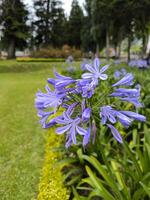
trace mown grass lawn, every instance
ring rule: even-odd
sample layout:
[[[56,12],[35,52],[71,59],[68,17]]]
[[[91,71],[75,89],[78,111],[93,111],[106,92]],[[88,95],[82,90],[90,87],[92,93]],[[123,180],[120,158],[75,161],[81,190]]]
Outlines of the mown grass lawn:
[[[44,145],[44,132],[38,123],[38,119],[36,116],[36,111],[34,107],[34,100],[35,94],[38,88],[42,89],[48,76],[51,76],[53,67],[61,66],[61,63],[56,64],[52,63],[16,63],[16,61],[0,61],[0,200],[25,200],[36,199],[41,168],[43,163]]]

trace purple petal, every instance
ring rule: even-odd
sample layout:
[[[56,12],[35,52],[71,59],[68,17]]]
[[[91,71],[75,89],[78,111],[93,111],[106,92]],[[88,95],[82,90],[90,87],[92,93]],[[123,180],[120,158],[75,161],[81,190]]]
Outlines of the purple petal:
[[[57,134],[62,134],[69,130],[71,127],[70,123],[69,125],[68,125],[61,127],[57,128],[56,131]]]
[[[76,136],[75,125],[72,125],[70,129],[71,138],[73,143],[76,144]]]
[[[82,102],[81,106],[82,112],[85,110],[85,99],[83,99]]]
[[[113,114],[109,114],[108,117],[109,121],[114,124],[115,122],[116,124],[116,120],[114,115]]]
[[[143,107],[143,105],[139,102],[137,98],[122,98],[119,100],[126,101],[132,103],[133,103],[136,108],[141,107]]]
[[[48,78],[47,81],[48,83],[54,86],[55,86],[56,81],[55,83],[55,79],[51,78]]]
[[[108,77],[108,75],[104,74],[100,74],[99,77],[101,80],[106,80]]]
[[[69,106],[66,112],[67,112],[68,115],[71,116],[74,110],[74,109],[78,104],[78,102],[74,102],[73,104],[69,105]]]
[[[108,69],[109,65],[107,65],[103,66],[100,70],[101,75],[103,72],[104,72]]]
[[[92,65],[88,64],[85,65],[87,66],[85,66],[88,71],[92,73],[95,73],[95,70]]]
[[[83,122],[87,122],[90,118],[91,112],[91,108],[89,107],[85,109],[82,114],[82,120]]]
[[[129,86],[133,84],[133,78],[134,78],[132,74],[130,73],[127,74],[120,80],[116,83],[111,86],[113,87],[122,85]]]
[[[76,126],[76,130],[78,134],[79,133],[81,135],[85,135],[86,134],[86,130],[78,126]]]
[[[83,79],[89,79],[93,77],[93,74],[91,73],[84,73],[82,76]]]
[[[110,129],[113,136],[119,143],[123,143],[123,142],[122,138],[120,134],[116,128],[110,124],[107,124],[107,125]]]
[[[88,129],[85,135],[84,134],[83,142],[83,146],[85,146],[89,143],[90,137],[90,128],[88,128]]]
[[[146,117],[137,113],[130,111],[119,111],[122,113],[134,119],[145,122],[146,121]]]
[[[116,111],[116,115],[119,120],[124,127],[127,128],[130,126],[133,120],[128,117],[120,112],[121,111]]]
[[[97,73],[99,73],[100,60],[99,58],[95,58],[93,64],[94,62],[94,67]]]
[[[60,74],[56,71],[54,71],[55,76],[57,79],[68,80],[66,79],[72,80],[72,78],[70,77],[64,76]]]
[[[55,124],[56,126],[56,122],[55,118],[51,120],[47,123],[45,124],[44,124],[43,128],[49,128],[54,126]]]
[[[71,146],[72,142],[71,136],[69,134],[69,138],[68,136],[67,141],[65,147],[68,148]]]

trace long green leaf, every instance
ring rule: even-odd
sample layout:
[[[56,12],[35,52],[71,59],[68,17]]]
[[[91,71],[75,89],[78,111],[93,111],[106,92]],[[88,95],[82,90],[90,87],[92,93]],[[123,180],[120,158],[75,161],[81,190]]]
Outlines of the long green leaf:
[[[88,174],[91,179],[91,180],[93,183],[93,187],[95,187],[97,191],[98,190],[101,192],[98,194],[102,195],[100,196],[107,200],[115,200],[115,199],[106,188],[102,185],[100,181],[98,181],[98,178],[96,176],[88,166],[86,166],[86,170]]]
[[[140,182],[139,181],[140,184],[143,188],[148,196],[150,197],[150,187],[146,186],[144,183]]]

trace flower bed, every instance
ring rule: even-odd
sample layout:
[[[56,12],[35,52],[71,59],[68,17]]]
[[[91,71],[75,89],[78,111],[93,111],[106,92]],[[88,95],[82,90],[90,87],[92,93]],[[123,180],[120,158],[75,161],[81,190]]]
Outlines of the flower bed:
[[[69,192],[65,187],[62,180],[63,180],[60,166],[55,166],[56,162],[61,158],[61,154],[55,151],[54,152],[54,148],[59,147],[59,146],[62,141],[62,137],[56,137],[58,136],[54,133],[54,129],[52,127],[48,133],[47,138],[47,142],[45,152],[45,160],[42,172],[42,175],[41,180],[39,184],[39,189],[38,200],[53,200],[51,199],[58,200],[68,200],[69,198]]]

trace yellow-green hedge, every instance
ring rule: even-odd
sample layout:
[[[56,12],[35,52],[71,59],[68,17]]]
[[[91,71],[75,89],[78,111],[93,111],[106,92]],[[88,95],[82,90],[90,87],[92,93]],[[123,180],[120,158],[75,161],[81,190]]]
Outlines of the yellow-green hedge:
[[[65,62],[65,59],[63,58],[38,58],[24,57],[20,57],[16,58],[17,62]]]
[[[54,165],[59,158],[61,158],[61,156],[59,152],[53,151],[53,148],[55,148],[59,146],[62,141],[62,137],[55,134],[54,129],[50,129],[49,133],[48,134],[46,148],[46,152],[43,170],[41,180],[39,184],[39,189],[38,200],[68,200],[69,198],[69,192],[65,186],[64,186],[60,167],[55,165],[54,167]]]

